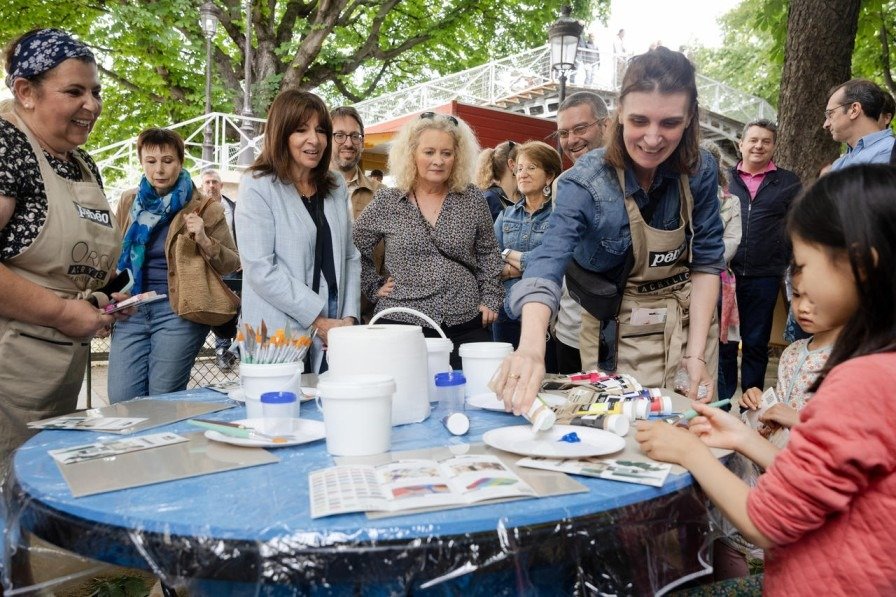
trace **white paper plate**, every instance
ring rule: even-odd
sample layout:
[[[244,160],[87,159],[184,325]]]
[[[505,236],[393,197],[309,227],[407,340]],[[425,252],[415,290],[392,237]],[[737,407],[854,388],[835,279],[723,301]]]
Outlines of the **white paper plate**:
[[[492,447],[505,451],[522,455],[558,458],[578,458],[605,455],[620,451],[625,447],[625,439],[610,432],[581,426],[557,425],[546,431],[534,432],[529,424],[503,427],[486,432],[483,436],[483,442]],[[575,443],[560,441],[561,437],[574,431],[582,441]]]
[[[305,402],[313,399],[319,394],[317,388],[307,387],[300,387],[301,393],[299,397],[300,402]],[[246,397],[242,388],[237,388],[232,390],[227,394],[230,399],[244,404]]]
[[[325,427],[323,422],[304,419],[293,419],[293,433],[283,435],[288,441],[284,443],[274,443],[266,440],[232,437],[213,430],[207,430],[204,434],[206,438],[216,441],[240,446],[253,447],[276,448],[294,446],[319,440],[325,438]],[[233,421],[237,423],[242,424],[261,432],[266,433],[264,426],[264,419],[260,418]]]
[[[467,398],[467,403],[472,406],[486,410],[505,412],[503,401],[498,400],[497,395],[491,391],[486,393],[478,394]],[[560,406],[566,403],[567,399],[563,396],[552,394],[544,394],[538,394],[548,406],[553,407]]]

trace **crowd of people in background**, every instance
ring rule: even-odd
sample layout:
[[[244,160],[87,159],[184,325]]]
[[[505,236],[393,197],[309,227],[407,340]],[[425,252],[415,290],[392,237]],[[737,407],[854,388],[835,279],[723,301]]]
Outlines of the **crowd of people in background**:
[[[661,46],[630,58],[619,29],[613,53],[621,84],[613,114],[597,92],[575,92],[558,107],[554,146],[532,139],[506,140],[482,151],[472,127],[452,113],[424,112],[408,120],[391,142],[387,173],[362,169],[365,132],[360,114],[349,105],[330,109],[314,93],[283,90],[269,106],[263,150],[242,176],[236,198],[224,197],[220,172],[204,170],[198,187],[185,167],[184,140],[170,129],[147,128],[136,141],[143,177],[111,211],[95,164],[82,148],[102,108],[97,62],[89,48],[62,30],[42,28],[15,39],[6,55],[7,83],[15,97],[0,107],[0,326],[0,462],[28,437],[27,422],[74,410],[92,337],[110,335],[109,395],[112,402],[185,389],[194,359],[212,326],[192,320],[177,307],[193,281],[179,274],[179,248],[185,246],[241,294],[241,313],[214,327],[219,367],[233,367],[232,345],[238,322],[316,331],[307,370],[325,372],[328,330],[361,323],[386,310],[379,322],[422,325],[426,337],[439,334],[407,309],[422,313],[440,325],[454,346],[450,364],[459,370],[461,344],[493,340],[514,345],[495,378],[497,394],[514,413],[524,412],[536,397],[546,372],[568,373],[599,368],[632,373],[644,386],[669,387],[684,373],[683,393],[702,403],[742,391],[741,410],[758,409],[766,375],[774,311],[786,279],[793,290],[790,309],[798,338],[780,357],[777,392],[781,405],[762,414],[765,436],[721,410],[700,405],[691,431],[664,424],[639,424],[637,437],[647,455],[688,467],[729,525],[715,555],[723,576],[744,576],[747,558],[761,549],[776,549],[765,579],[770,591],[790,592],[805,576],[796,567],[823,558],[832,571],[807,581],[821,591],[836,586],[873,593],[896,584],[896,568],[870,552],[894,544],[876,522],[896,495],[894,409],[883,405],[896,376],[893,263],[896,234],[896,173],[883,164],[894,160],[893,97],[870,80],[850,80],[830,90],[822,126],[847,149],[808,190],[796,174],[774,162],[778,128],[769,119],[747,122],[737,148],[741,158],[726,167],[718,146],[701,144],[695,68],[684,55]],[[110,315],[102,308],[126,296],[106,286],[124,269],[133,273],[133,294],[152,290],[169,298]],[[712,457],[706,445],[734,449],[744,456],[739,480]],[[873,417],[842,418],[836,402],[847,395]],[[844,541],[868,560],[824,556]]]

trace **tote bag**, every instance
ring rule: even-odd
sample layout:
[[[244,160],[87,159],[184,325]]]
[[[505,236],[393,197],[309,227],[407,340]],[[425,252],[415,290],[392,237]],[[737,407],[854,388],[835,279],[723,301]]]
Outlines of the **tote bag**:
[[[213,326],[225,324],[237,314],[241,299],[226,285],[219,273],[214,269],[197,244],[189,235],[179,233],[174,243],[174,258],[176,270],[180,279],[186,282],[179,284],[174,310],[179,316],[194,322]],[[209,203],[208,199],[199,211],[200,217]]]

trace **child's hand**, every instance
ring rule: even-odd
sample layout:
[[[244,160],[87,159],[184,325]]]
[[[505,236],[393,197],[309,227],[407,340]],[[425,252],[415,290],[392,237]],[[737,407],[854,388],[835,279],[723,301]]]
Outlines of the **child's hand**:
[[[677,425],[671,425],[663,421],[650,422],[646,421],[637,421],[636,426],[637,432],[635,438],[639,443],[643,453],[656,460],[677,464],[687,467],[685,462],[688,457],[706,449],[700,439],[686,429]]]
[[[725,411],[699,403],[692,403],[692,408],[697,411],[698,416],[691,420],[688,429],[702,440],[706,445],[717,448],[737,450],[749,435],[751,430],[741,420]]]
[[[746,389],[741,397],[739,402],[741,407],[745,407],[751,410],[756,410],[760,406],[762,394],[763,393],[761,389],[754,387]]]
[[[777,423],[786,428],[791,428],[799,422],[799,416],[798,411],[791,407],[782,403],[776,403],[766,410],[759,418],[760,422],[767,423],[772,422]]]

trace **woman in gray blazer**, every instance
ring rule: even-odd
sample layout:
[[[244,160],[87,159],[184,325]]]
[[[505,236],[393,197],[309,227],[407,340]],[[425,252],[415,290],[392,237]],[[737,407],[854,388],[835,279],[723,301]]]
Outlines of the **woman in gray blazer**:
[[[327,370],[323,351],[330,328],[355,324],[359,316],[360,286],[360,256],[352,241],[346,186],[342,178],[329,173],[332,125],[326,106],[321,99],[310,93],[294,90],[287,90],[278,95],[270,107],[263,151],[241,180],[236,211],[236,226],[243,270],[242,321],[257,328],[264,321],[269,330],[291,326],[302,329],[317,328],[317,336],[311,352],[312,373]]]

